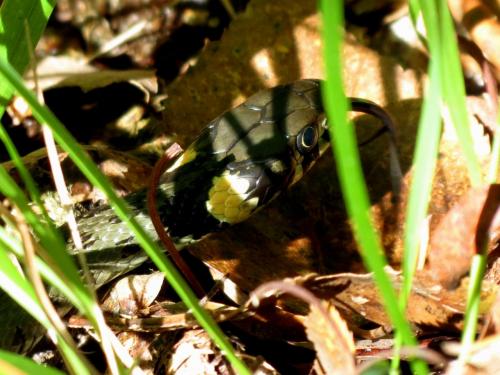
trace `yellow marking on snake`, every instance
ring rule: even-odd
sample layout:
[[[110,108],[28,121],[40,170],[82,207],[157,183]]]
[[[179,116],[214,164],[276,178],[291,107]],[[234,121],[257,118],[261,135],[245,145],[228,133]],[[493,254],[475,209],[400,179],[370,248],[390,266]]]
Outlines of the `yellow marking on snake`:
[[[195,159],[197,154],[196,155],[196,150],[193,148],[189,148],[184,151],[180,157],[178,157],[176,161],[168,168],[166,172],[171,172],[177,169],[183,165],[188,163]]]
[[[212,180],[213,185],[209,191],[209,198],[206,202],[207,211],[213,216],[220,221],[232,224],[246,220],[258,205],[259,197],[248,198],[249,194],[247,192],[249,188],[249,183],[245,178],[241,178],[236,174],[231,175],[227,170],[220,176],[214,177]]]

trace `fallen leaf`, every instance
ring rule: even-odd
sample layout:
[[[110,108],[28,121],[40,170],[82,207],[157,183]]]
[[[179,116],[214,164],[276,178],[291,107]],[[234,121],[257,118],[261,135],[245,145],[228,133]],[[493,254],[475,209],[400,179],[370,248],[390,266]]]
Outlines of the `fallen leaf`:
[[[356,374],[355,368],[354,353],[355,347],[352,334],[337,310],[332,304],[321,302],[329,316],[329,322],[320,310],[311,304],[311,310],[304,321],[308,338],[313,343],[316,350],[319,362],[325,374]],[[330,320],[336,326],[334,327],[330,324]],[[343,345],[340,343],[346,343],[349,345]]]
[[[198,374],[208,374],[213,375],[233,373],[232,369],[226,359],[215,346],[205,331],[200,330],[185,331],[183,337],[174,345],[172,354],[166,359],[165,368],[167,374],[185,375]],[[245,354],[243,358],[251,370],[255,374],[277,374],[273,367],[266,362],[259,358]],[[242,356],[242,352],[238,355]]]
[[[113,285],[106,298],[101,305],[102,310],[116,315],[137,316],[140,310],[145,308],[152,304],[158,295],[164,281],[164,275],[160,272],[155,272],[148,275],[131,275],[123,278]]]
[[[494,10],[495,8],[494,1],[492,6],[485,1],[475,0],[449,0],[450,8],[455,19],[466,28],[471,38],[481,49],[487,59],[492,63],[495,68],[496,79],[500,79],[500,54],[497,47],[500,43],[500,24]]]
[[[438,225],[432,233],[428,253],[428,272],[446,288],[454,288],[468,271],[474,254],[479,254],[483,252],[483,247],[488,252],[493,251],[497,245],[500,235],[500,185],[489,185],[469,190],[440,221]]]
[[[500,353],[500,335],[493,335],[481,340],[476,341],[472,346],[467,359],[465,363],[458,360],[451,361],[445,373],[447,375],[459,374],[470,375],[494,375],[500,373],[500,364],[498,360]],[[458,355],[459,346],[457,345],[453,354]],[[448,351],[445,345],[445,351]]]
[[[391,325],[371,274],[340,274],[336,275],[317,276],[311,275],[295,279],[296,282],[308,289],[320,298],[333,303],[348,322],[352,331],[352,324],[366,324],[367,321],[376,323],[385,328],[386,332],[391,331]],[[459,287],[453,290],[448,290],[437,284],[431,275],[423,272],[416,275],[411,291],[406,313],[406,317],[409,322],[419,325],[421,329],[437,327],[445,329],[460,330],[465,309],[468,285],[468,280],[464,279]],[[481,305],[480,309],[482,313],[489,311],[493,303],[497,290],[497,286],[485,280],[481,293]],[[387,269],[388,274],[396,291],[400,290],[402,283],[402,274]]]

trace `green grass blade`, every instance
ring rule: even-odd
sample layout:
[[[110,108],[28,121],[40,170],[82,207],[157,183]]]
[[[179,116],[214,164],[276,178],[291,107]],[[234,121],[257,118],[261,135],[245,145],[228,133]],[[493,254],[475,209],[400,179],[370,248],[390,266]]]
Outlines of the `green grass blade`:
[[[2,43],[0,43],[0,58],[10,62],[13,67],[21,74],[25,71],[30,59],[29,51],[34,49],[35,45],[28,45],[28,41],[37,42],[41,36],[55,5],[56,1],[49,1],[45,0],[37,1],[5,0],[0,7],[0,34],[2,37]],[[44,215],[46,222],[50,221],[42,203],[40,199],[40,195],[36,185],[23,163],[21,158],[14,144],[2,124],[0,126],[0,139],[4,144],[8,153],[17,169],[26,187],[30,194],[31,200],[35,202]],[[0,76],[0,118],[3,114],[6,106],[13,94],[13,89],[11,85]],[[28,38],[24,25],[25,20],[30,26],[28,30],[30,33]],[[56,236],[54,227],[50,228],[53,236]]]
[[[439,34],[441,38],[441,47],[439,50],[441,54],[441,73],[443,88],[443,100],[447,107],[453,121],[454,125],[465,159],[471,181],[473,186],[477,186],[482,183],[481,169],[474,149],[466,103],[465,85],[458,52],[457,39],[451,16],[448,7],[447,1],[438,0],[438,20]]]
[[[29,374],[46,375],[61,375],[65,374],[57,369],[38,364],[34,361],[23,356],[0,350],[0,374],[16,374],[20,375],[24,374],[29,375]],[[7,363],[16,368],[6,368]]]
[[[368,269],[373,273],[388,315],[402,339],[405,345],[416,345],[416,341],[411,329],[398,305],[396,293],[384,268],[387,264],[379,239],[372,224],[370,214],[370,204],[361,166],[354,128],[347,118],[348,102],[343,90],[341,60],[341,52],[343,16],[342,2],[333,2],[325,0],[321,2],[322,18],[322,24],[328,26],[323,28],[324,56],[326,75],[326,83],[323,88],[324,99],[330,125],[330,136],[342,191],[349,216],[352,220],[354,233],[364,262]],[[427,373],[425,364],[420,362],[417,366],[419,373]]]
[[[30,60],[29,51],[35,46],[28,46],[28,40],[26,37],[24,29],[24,21],[26,20],[30,26],[30,37],[34,44],[39,40],[46,26],[48,19],[56,4],[56,0],[49,1],[45,0],[35,1],[37,0],[5,0],[0,7],[0,35],[2,35],[2,43],[0,43],[0,58],[5,59],[20,72],[24,72]],[[12,94],[8,87],[4,87],[0,79],[0,97],[8,99]]]
[[[39,240],[44,248],[49,249],[48,253],[53,255],[53,263],[57,266],[59,270],[64,270],[65,280],[72,292],[67,296],[81,311],[85,311],[85,305],[92,305],[94,302],[91,294],[82,282],[79,273],[78,269],[70,256],[66,251],[65,246],[60,236],[52,237],[53,232],[49,230],[47,225],[41,222],[39,218],[31,209],[27,200],[22,191],[8,174],[3,167],[0,167],[0,192],[12,201],[19,209],[26,221],[33,229]]]
[[[58,289],[67,299],[81,311],[83,311],[83,307],[81,305],[81,301],[78,294],[74,292],[75,287],[68,279],[65,274],[61,275],[60,273],[54,271],[54,267],[50,267],[38,257],[36,257],[35,262],[36,262],[36,266],[43,278]],[[24,257],[24,253],[22,245],[17,238],[13,236],[2,227],[0,227],[0,244],[21,259]]]
[[[432,58],[429,65],[429,86],[425,95],[417,134],[413,166],[411,186],[409,190],[408,204],[405,223],[404,244],[403,274],[404,278],[402,291],[400,297],[401,308],[405,309],[410,292],[417,261],[419,238],[422,223],[424,223],[431,194],[433,178],[438,151],[441,131],[441,89],[442,85],[441,78],[441,65],[440,42],[438,24],[437,11],[432,0],[422,0],[419,5],[422,12],[427,34],[427,42]]]
[[[0,58],[7,61],[22,75],[27,67],[30,59],[29,51],[34,49],[35,45],[28,45],[28,40],[24,26],[25,20],[30,25],[29,29],[31,41],[35,43],[39,40],[51,14],[55,5],[56,1],[40,0],[42,1],[5,0],[0,7],[0,34],[2,38],[0,45]],[[29,191],[37,191],[36,186],[28,172],[22,163],[18,153],[14,145],[3,128],[4,127],[0,127],[0,137],[6,147],[8,152],[19,171]],[[11,85],[0,76],[0,118],[3,114],[6,106],[13,94],[13,90]],[[37,199],[36,194],[32,198],[36,203]]]
[[[7,251],[10,240],[9,235],[2,231],[0,238],[0,285],[10,297],[26,310],[32,316],[37,320],[49,331],[53,328],[44,311],[41,307],[36,296],[32,286],[24,277],[9,257],[9,253]],[[57,336],[58,345],[67,365],[72,372],[76,374],[91,374],[92,372],[85,360],[72,350],[60,336]]]
[[[431,195],[433,178],[441,133],[441,89],[442,85],[441,78],[440,47],[440,41],[437,27],[437,15],[432,1],[422,0],[424,1],[411,1],[412,17],[415,23],[421,10],[423,16],[427,34],[426,42],[432,57],[429,64],[429,86],[425,93],[418,129],[414,154],[412,177],[405,220],[403,270],[403,286],[399,298],[401,310],[405,311],[411,290],[417,262],[421,230],[427,214],[427,210]],[[403,340],[398,337],[396,341],[395,350],[399,351]]]
[[[239,373],[248,373],[246,367],[236,356],[230,344],[213,320],[199,307],[196,299],[186,284],[167,259],[151,241],[140,227],[133,220],[129,220],[128,210],[121,201],[117,199],[111,187],[107,184],[105,179],[90,161],[62,125],[44,108],[39,106],[34,97],[22,84],[21,80],[12,70],[11,65],[5,63],[10,62],[18,72],[24,72],[29,61],[28,48],[24,31],[24,19],[30,26],[31,40],[37,42],[46,24],[48,18],[56,1],[35,1],[5,0],[0,9],[0,29],[5,43],[0,46],[0,63],[3,73],[0,77],[0,96],[3,101],[0,114],[4,111],[7,102],[11,96],[15,87],[31,104],[35,103],[35,115],[41,123],[45,122],[56,128],[55,137],[64,148],[72,150],[70,154],[86,176],[110,196],[110,201],[114,204],[122,219],[130,223],[139,240],[156,263],[161,263],[160,269],[167,274],[167,278],[194,313],[211,336],[222,349]],[[0,136],[27,186],[33,199],[39,203],[36,187],[23,165],[15,147],[4,130],[0,127]],[[91,304],[84,304],[83,308],[88,313],[96,307]]]
[[[27,102],[30,106],[37,120],[50,126],[58,143],[69,155],[79,168],[91,182],[105,193],[111,205],[122,220],[128,224],[140,244],[157,266],[165,275],[168,281],[193,313],[202,326],[222,350],[238,372],[243,373],[249,373],[242,361],[236,355],[228,340],[214,321],[199,305],[196,297],[177,270],[137,222],[123,200],[119,199],[113,189],[99,170],[80,147],[71,135],[47,108],[40,105],[34,95],[24,86],[20,77],[6,61],[0,60],[0,72],[6,79]]]
[[[425,97],[417,138],[414,161],[414,168],[406,219],[404,246],[405,250],[403,266],[404,281],[403,292],[400,297],[401,306],[405,308],[411,287],[417,259],[417,248],[419,240],[420,226],[424,221],[430,197],[441,129],[440,113],[442,103],[446,105],[454,124],[465,158],[472,184],[478,186],[481,182],[481,173],[479,163],[474,151],[466,107],[465,88],[460,63],[455,32],[446,1],[421,0],[416,6],[417,1],[412,1],[414,12],[420,7],[426,28],[426,40],[430,55],[429,78],[430,84]],[[462,337],[462,349],[460,357],[462,361],[474,339],[478,314],[481,282],[485,264],[484,256],[480,254],[474,258],[471,276],[465,320],[465,327]]]
[[[471,266],[469,284],[467,296],[467,301],[466,310],[464,318],[464,328],[462,332],[460,352],[458,361],[465,364],[470,352],[470,349],[475,339],[477,331],[477,321],[479,317],[479,312],[482,280],[486,269],[487,259],[486,255],[483,254],[474,255]]]

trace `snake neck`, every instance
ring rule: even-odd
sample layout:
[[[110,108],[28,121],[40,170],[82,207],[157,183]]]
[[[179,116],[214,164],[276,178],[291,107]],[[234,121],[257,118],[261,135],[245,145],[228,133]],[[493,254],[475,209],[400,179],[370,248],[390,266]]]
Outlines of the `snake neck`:
[[[157,189],[156,199],[155,203],[162,223],[174,241],[180,244],[191,241],[197,240],[208,233],[219,230],[226,225],[208,213],[206,204],[214,177],[219,175],[226,165],[228,161],[219,161],[212,159],[200,166],[193,162],[173,172],[164,174]],[[102,205],[88,212],[78,219],[78,226],[82,239],[84,252],[99,251],[113,247],[121,247],[136,244],[136,240],[126,224],[119,219],[110,206]],[[130,194],[124,198],[131,210],[131,215],[145,230],[154,239],[159,240],[150,218],[147,206],[147,190],[143,190]],[[70,249],[74,249],[71,245]]]

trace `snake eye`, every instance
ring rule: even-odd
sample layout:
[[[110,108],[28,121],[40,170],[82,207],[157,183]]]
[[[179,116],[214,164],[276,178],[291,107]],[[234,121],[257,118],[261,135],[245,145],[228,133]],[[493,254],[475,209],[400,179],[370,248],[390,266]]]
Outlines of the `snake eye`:
[[[308,152],[310,150],[316,145],[318,140],[318,136],[317,129],[312,126],[307,126],[298,134],[297,139],[297,147],[299,152],[303,154]]]

